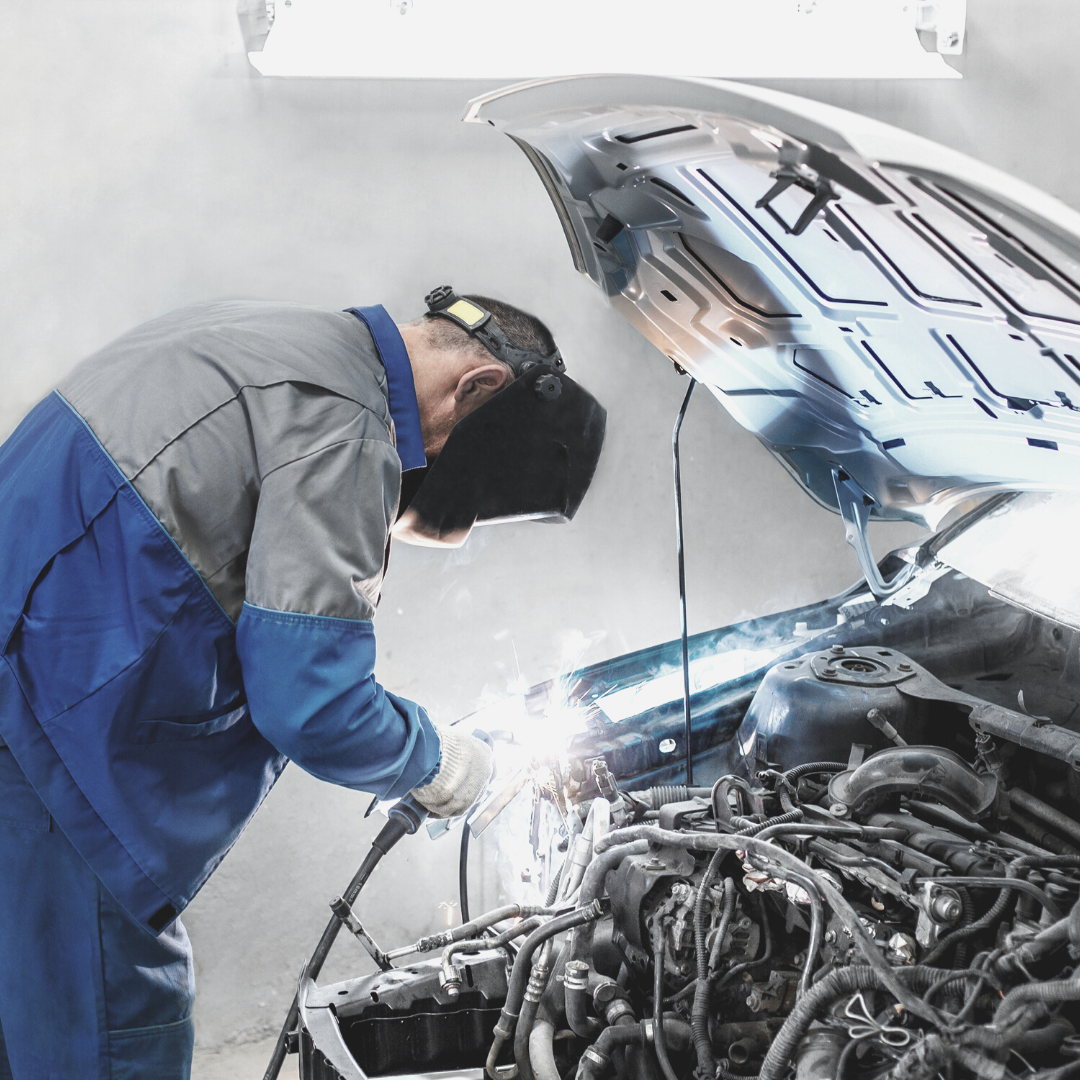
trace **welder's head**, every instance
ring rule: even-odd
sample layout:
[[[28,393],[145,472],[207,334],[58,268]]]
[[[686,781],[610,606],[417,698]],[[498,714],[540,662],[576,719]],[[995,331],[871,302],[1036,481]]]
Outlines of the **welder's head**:
[[[461,546],[474,525],[521,520],[567,521],[574,516],[592,480],[603,442],[606,414],[596,399],[566,375],[564,362],[547,327],[536,318],[509,305],[480,296],[459,296],[447,285],[427,295],[428,310],[422,324],[429,343],[466,360],[466,371],[457,387],[457,395],[476,393],[476,400],[460,402],[456,419],[423,477],[403,476],[402,510],[392,534],[403,541],[430,546]]]

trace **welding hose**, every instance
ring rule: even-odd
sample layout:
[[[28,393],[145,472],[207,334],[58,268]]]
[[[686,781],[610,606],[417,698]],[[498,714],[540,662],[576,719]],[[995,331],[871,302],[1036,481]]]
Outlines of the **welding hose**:
[[[806,875],[814,882],[869,965],[880,976],[883,985],[909,1012],[939,1028],[942,1022],[937,1010],[910,993],[887,960],[850,904],[831,880],[807,866],[805,862],[777,845],[769,844],[757,838],[718,833],[682,833],[646,826],[632,826],[608,834],[596,842],[597,854],[615,845],[645,839],[654,844],[688,849],[746,851],[797,873]]]
[[[599,901],[594,901],[589,905],[555,917],[531,933],[522,944],[513,965],[505,1003],[494,1031],[494,1037],[485,1065],[486,1073],[494,1080],[506,1080],[506,1075],[498,1072],[496,1062],[503,1046],[513,1033],[531,972],[532,959],[536,951],[545,941],[586,922],[601,917],[603,909]]]
[[[359,868],[347,886],[342,898],[351,907],[381,859],[405,835],[415,833],[429,812],[408,795],[391,808],[386,825],[378,833]],[[293,999],[284,1024],[280,1032],[270,1061],[262,1080],[277,1080],[288,1051],[289,1038],[295,1029],[299,1014],[298,993]],[[336,914],[328,924],[304,970],[305,976],[313,981],[317,978],[342,925]]]

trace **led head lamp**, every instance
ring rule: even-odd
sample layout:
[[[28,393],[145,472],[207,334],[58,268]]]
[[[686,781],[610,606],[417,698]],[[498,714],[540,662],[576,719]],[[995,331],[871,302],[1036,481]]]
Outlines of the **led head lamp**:
[[[498,359],[510,366],[518,378],[531,368],[540,365],[546,365],[560,372],[565,371],[565,364],[557,347],[550,355],[515,345],[497,323],[491,313],[479,305],[456,294],[451,286],[440,286],[424,297],[429,310],[425,313],[426,317],[442,317],[448,319],[479,341]]]

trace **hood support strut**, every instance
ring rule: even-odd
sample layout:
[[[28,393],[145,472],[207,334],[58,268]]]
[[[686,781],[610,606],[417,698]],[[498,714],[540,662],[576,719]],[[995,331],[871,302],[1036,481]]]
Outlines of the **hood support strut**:
[[[908,564],[889,580],[883,578],[872,553],[866,532],[871,510],[875,504],[875,500],[859,486],[847,472],[838,466],[832,466],[832,474],[839,510],[845,525],[845,539],[854,550],[869,587],[875,597],[881,599],[898,591],[911,577],[915,569],[915,564]]]

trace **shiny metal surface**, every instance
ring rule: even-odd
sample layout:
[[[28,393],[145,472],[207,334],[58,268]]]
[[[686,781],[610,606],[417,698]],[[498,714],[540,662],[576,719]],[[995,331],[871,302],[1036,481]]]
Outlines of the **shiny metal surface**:
[[[758,436],[814,498],[835,511],[838,503],[834,472],[839,469],[867,495],[864,518],[906,519],[934,526],[949,509],[972,496],[1000,490],[1080,488],[1080,216],[1039,190],[939,145],[851,113],[776,92],[716,81],[623,76],[547,79],[497,91],[472,101],[465,119],[502,129],[524,149],[556,206],[576,267],[591,278],[644,336],[708,387],[738,422]],[[868,551],[856,528],[850,542]]]

